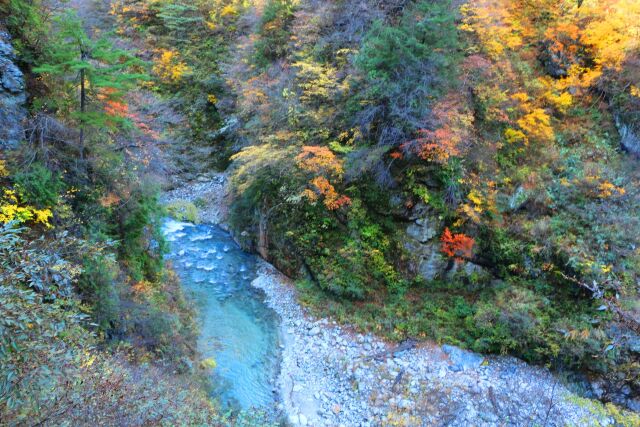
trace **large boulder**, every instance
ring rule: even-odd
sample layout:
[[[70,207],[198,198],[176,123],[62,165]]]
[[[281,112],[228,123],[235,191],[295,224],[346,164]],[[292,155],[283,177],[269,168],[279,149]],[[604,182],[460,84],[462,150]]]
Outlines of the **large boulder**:
[[[25,87],[23,74],[15,63],[15,55],[10,40],[10,36],[5,32],[0,32],[0,148],[14,148],[21,142],[24,137],[24,121],[26,117],[25,103],[26,99]]]

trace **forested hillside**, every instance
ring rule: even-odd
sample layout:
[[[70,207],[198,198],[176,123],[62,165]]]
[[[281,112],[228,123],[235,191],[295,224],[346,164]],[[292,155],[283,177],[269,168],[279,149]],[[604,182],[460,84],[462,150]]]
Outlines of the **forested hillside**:
[[[195,304],[186,298],[166,255],[160,221],[169,213],[157,202],[161,191],[222,171],[229,177],[229,229],[242,248],[256,253],[295,280],[300,301],[314,313],[400,343],[407,339],[451,344],[483,354],[511,355],[587,385],[583,395],[640,411],[640,2],[633,0],[114,0],[108,1],[0,0],[0,69],[2,73],[0,171],[0,425],[69,424],[92,419],[120,425],[255,424],[235,414],[227,419],[207,396],[206,372],[216,364],[198,354]],[[195,221],[198,207],[182,201],[168,210],[180,219]],[[639,425],[636,415],[615,418],[622,425]]]
[[[450,342],[482,352],[511,353],[530,361],[605,376],[609,389],[638,392],[638,209],[638,37],[639,5],[632,1],[534,2],[497,0],[454,5],[447,1],[385,2],[269,1],[253,9],[244,2],[225,2],[217,6],[164,6],[162,2],[124,2],[119,9],[123,27],[160,42],[174,31],[185,31],[170,59],[172,92],[188,99],[192,138],[213,150],[212,159],[230,163],[232,189],[231,224],[241,242],[299,280],[307,304],[395,339],[414,337]],[[200,77],[204,57],[197,48],[206,33],[228,48],[207,80]],[[157,57],[157,67],[165,67],[167,52]],[[212,122],[224,130],[207,137]],[[203,124],[201,115],[210,108],[212,116]],[[226,43],[230,33],[238,37],[233,45]],[[193,114],[193,105],[207,105]]]

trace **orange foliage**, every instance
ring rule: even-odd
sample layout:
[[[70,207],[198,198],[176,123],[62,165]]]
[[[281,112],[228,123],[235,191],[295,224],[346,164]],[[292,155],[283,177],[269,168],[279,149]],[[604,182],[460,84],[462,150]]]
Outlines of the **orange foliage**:
[[[341,162],[329,148],[321,146],[304,146],[301,153],[296,158],[297,164],[301,169],[318,174],[326,174],[341,177],[344,171],[343,167]]]
[[[129,117],[129,112],[128,105],[124,102],[113,100],[107,100],[104,107],[105,113],[110,116],[116,117],[125,118]]]
[[[130,111],[129,106],[122,98],[122,95],[112,88],[107,87],[101,90],[97,97],[104,103],[103,108],[104,111],[107,115],[116,119],[123,119],[128,120],[143,133],[155,139],[159,139],[160,135],[149,127],[138,114]]]
[[[449,257],[455,258],[456,262],[462,262],[463,260],[472,258],[473,254],[473,250],[475,243],[474,239],[464,234],[452,234],[448,227],[446,227],[440,239],[441,241],[441,251]]]
[[[350,205],[351,201],[349,197],[345,195],[341,195],[337,193],[334,187],[326,178],[320,176],[313,179],[310,183],[317,193],[318,193],[324,197],[324,202],[323,202],[327,209],[332,210],[336,210],[344,206]],[[317,197],[313,191],[307,190],[304,195],[313,201],[317,200]]]
[[[336,210],[342,207],[350,205],[351,201],[349,197],[345,195],[340,195],[326,177],[327,176],[341,179],[344,172],[343,166],[341,161],[331,150],[326,147],[320,146],[304,146],[301,153],[295,158],[299,168],[317,175],[308,183],[311,188],[303,191],[302,195],[311,201],[316,201],[320,195],[324,198],[323,202],[327,209],[332,210]]]

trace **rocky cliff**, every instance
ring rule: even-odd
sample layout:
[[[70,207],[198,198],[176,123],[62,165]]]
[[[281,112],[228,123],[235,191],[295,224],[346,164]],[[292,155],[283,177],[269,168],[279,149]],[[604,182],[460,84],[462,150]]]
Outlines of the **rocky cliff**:
[[[23,139],[24,131],[23,125],[26,117],[26,111],[24,107],[26,100],[26,94],[23,74],[15,63],[15,56],[8,33],[0,31],[0,148],[14,147]]]

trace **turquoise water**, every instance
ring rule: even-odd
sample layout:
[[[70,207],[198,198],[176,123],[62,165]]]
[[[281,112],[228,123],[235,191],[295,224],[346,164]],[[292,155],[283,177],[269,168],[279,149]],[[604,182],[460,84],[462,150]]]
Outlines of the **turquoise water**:
[[[251,286],[251,282],[256,276],[256,257],[243,252],[227,233],[218,227],[209,225],[197,225],[166,219],[163,230],[170,247],[170,252],[167,257],[172,263],[184,288],[198,306],[200,318],[200,335],[197,347],[204,358],[213,358],[218,365],[213,371],[214,396],[227,407],[242,409],[258,408],[268,410],[275,405],[274,383],[277,373],[278,326],[276,314],[264,304],[262,293]]]

